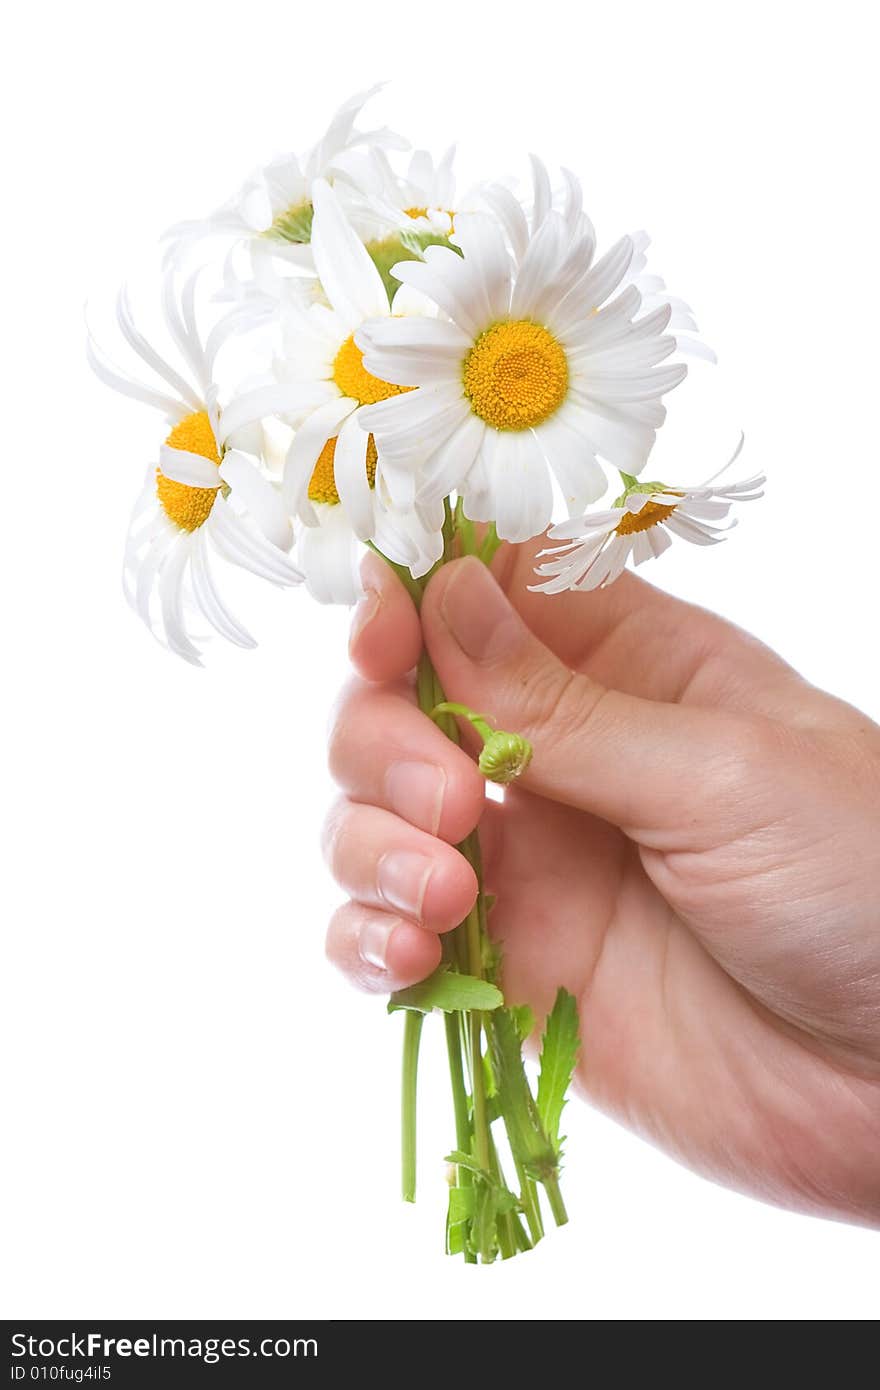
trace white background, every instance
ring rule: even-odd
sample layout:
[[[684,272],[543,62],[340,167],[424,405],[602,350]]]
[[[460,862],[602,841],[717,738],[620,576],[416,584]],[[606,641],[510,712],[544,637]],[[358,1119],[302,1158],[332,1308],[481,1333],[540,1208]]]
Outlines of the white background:
[[[876,43],[868,4],[541,3],[288,5],[89,1],[16,8],[3,44],[4,246],[0,342],[4,356],[2,535],[6,947],[2,981],[9,1120],[4,1149],[4,1316],[328,1316],[344,1318],[846,1319],[878,1314],[876,1234],[766,1208],[697,1179],[600,1116],[573,1105],[568,1112],[570,1226],[524,1260],[481,1272],[442,1257],[443,1153],[451,1141],[439,1027],[427,1029],[422,1201],[413,1211],[396,1201],[398,1019],[348,989],[323,960],[323,928],[337,896],[318,858],[318,824],[332,793],[322,762],[326,717],[345,671],[346,614],[252,585],[243,612],[262,640],[254,654],[213,646],[203,672],[162,653],[123,605],[118,560],[130,505],[155,442],[153,421],[93,382],[83,364],[82,302],[132,266],[142,270],[163,227],[216,206],[257,161],[311,141],[348,93],[388,77],[375,113],[435,150],[458,138],[466,175],[522,171],[529,148],[579,171],[604,244],[635,226],[652,230],[655,264],[693,304],[722,361],[712,381],[677,391],[655,471],[672,473],[687,441],[689,481],[711,471],[742,424],[749,468],[767,468],[772,484],[728,545],[707,554],[681,546],[651,576],[746,625],[818,682],[879,715],[876,651],[877,444]]]

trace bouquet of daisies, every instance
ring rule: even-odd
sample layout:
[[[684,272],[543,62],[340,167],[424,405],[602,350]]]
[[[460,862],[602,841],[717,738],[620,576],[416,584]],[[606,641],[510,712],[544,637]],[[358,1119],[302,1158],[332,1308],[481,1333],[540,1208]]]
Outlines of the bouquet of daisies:
[[[663,397],[685,379],[684,354],[713,356],[698,340],[691,310],[646,269],[647,236],[626,234],[600,255],[577,179],[565,169],[556,181],[536,157],[524,200],[504,181],[457,191],[451,149],[438,162],[387,131],[357,125],[369,92],[346,102],[307,157],[286,156],[261,169],[214,215],[173,227],[165,239],[160,303],[172,356],[143,336],[123,289],[116,304],[119,334],[150,377],[120,368],[91,337],[89,361],[102,381],[166,417],[132,517],[124,558],[125,593],[149,630],[177,655],[200,665],[199,630],[209,629],[242,648],[255,641],[224,598],[223,567],[238,566],[279,586],[304,586],[319,602],[351,604],[360,596],[359,559],[367,546],[393,567],[417,604],[434,569],[462,554],[490,563],[500,543],[518,544],[547,532],[532,587],[547,594],[609,585],[625,567],[659,556],[676,537],[704,546],[722,540],[732,503],[760,496],[761,478],[690,485],[641,479],[665,411]],[[557,1225],[567,1220],[559,1183],[562,1107],[581,1047],[575,1001],[562,988],[544,1025],[504,1000],[502,947],[489,936],[491,900],[483,891],[479,839],[474,833],[460,847],[482,887],[472,912],[444,941],[444,963],[428,980],[391,998],[388,1009],[403,1012],[403,1196],[414,1199],[417,1067],[423,1019],[436,1010],[443,1018],[452,1087],[447,1249],[472,1263],[531,1249],[544,1233],[541,1193]],[[525,771],[533,750],[515,731],[496,730],[482,713],[448,702],[425,653],[414,676],[418,705],[457,741],[466,722],[484,745],[478,763],[487,780],[505,785]],[[523,1044],[541,1032],[539,1074],[534,1090],[523,1063]]]

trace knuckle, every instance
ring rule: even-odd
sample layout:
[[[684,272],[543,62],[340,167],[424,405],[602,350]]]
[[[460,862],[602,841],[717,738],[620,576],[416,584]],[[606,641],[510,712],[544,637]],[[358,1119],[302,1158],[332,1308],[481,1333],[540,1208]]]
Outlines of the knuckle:
[[[340,848],[347,835],[352,813],[351,805],[345,797],[340,797],[331,807],[326,816],[321,831],[321,849],[325,860],[332,872],[337,862]]]
[[[349,761],[353,742],[352,727],[357,720],[365,691],[364,683],[357,679],[352,679],[343,689],[331,713],[328,734],[327,760],[331,776],[336,780],[342,780]]]
[[[539,725],[552,729],[554,739],[562,741],[578,739],[584,736],[588,728],[592,728],[609,692],[603,687],[572,671],[554,671],[546,673],[537,692],[541,700],[537,707],[540,711]]]
[[[330,917],[325,938],[325,956],[335,964],[339,964],[343,953],[343,944],[350,934],[351,903],[346,903],[336,908]]]

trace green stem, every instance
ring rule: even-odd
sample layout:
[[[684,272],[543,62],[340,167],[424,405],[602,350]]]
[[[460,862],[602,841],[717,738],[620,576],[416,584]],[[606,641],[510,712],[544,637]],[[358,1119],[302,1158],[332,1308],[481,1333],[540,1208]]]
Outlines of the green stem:
[[[401,1136],[402,1190],[403,1199],[408,1202],[415,1202],[416,1184],[417,1104],[417,1084],[419,1049],[424,1015],[408,1009],[405,1014],[402,1078]]]
[[[567,1224],[568,1217],[561,1193],[557,1176],[553,1175],[541,1179],[557,1226]]]
[[[459,1019],[455,1013],[445,1013],[444,1022],[455,1120],[456,1146],[459,1152],[471,1153],[472,1137],[468,1100],[464,1077],[461,1050],[462,1043]],[[468,1168],[458,1167],[456,1171],[458,1186],[469,1189],[473,1183],[473,1176]],[[476,1263],[476,1255],[465,1245],[464,1258],[466,1263]]]
[[[520,1185],[520,1196],[532,1241],[535,1245],[542,1239],[544,1232],[536,1183],[526,1172],[520,1163],[516,1162],[515,1166]]]

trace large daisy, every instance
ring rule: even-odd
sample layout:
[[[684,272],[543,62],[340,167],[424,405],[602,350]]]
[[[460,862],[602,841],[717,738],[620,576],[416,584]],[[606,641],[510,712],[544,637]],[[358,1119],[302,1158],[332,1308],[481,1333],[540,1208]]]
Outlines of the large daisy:
[[[542,582],[530,587],[549,594],[567,589],[590,590],[608,585],[620,575],[631,556],[635,566],[663,554],[675,537],[703,546],[719,543],[736,522],[723,527],[717,523],[725,521],[733,504],[760,498],[765,478],[761,474],[737,483],[712,487],[712,480],[698,487],[671,486],[657,483],[638,485],[632,478],[614,506],[552,528],[548,538],[563,542],[540,553],[549,557],[535,568]],[[733,457],[737,458],[742,441]]]
[[[544,530],[553,516],[553,475],[573,516],[603,494],[608,483],[598,457],[634,476],[642,470],[665,412],[660,398],[686,376],[684,364],[661,364],[676,348],[675,338],[664,333],[671,314],[668,304],[640,317],[641,297],[633,285],[616,294],[633,257],[633,240],[625,236],[594,265],[592,235],[578,211],[569,216],[548,208],[512,260],[499,223],[476,214],[468,217],[452,238],[458,249],[429,247],[422,262],[406,262],[393,268],[397,279],[430,297],[446,315],[445,320],[383,318],[369,323],[355,335],[366,369],[375,376],[418,389],[376,403],[363,411],[360,424],[374,436],[387,468],[418,477],[417,503],[428,504],[456,489],[470,518],[495,522],[500,537],[518,543]]]
[[[187,617],[194,614],[235,645],[252,648],[255,640],[226,607],[213,576],[214,560],[219,559],[282,586],[299,584],[303,577],[287,555],[294,536],[278,492],[247,453],[231,446],[232,440],[253,446],[245,427],[254,411],[239,411],[240,423],[236,433],[234,405],[221,426],[211,361],[198,332],[193,309],[194,283],[189,281],[178,296],[174,274],[166,273],[163,306],[166,324],[189,374],[189,378],[164,359],[136,328],[124,289],[117,302],[117,320],[124,340],[170,391],[145,384],[112,365],[91,337],[88,348],[91,365],[103,383],[159,411],[171,428],[149,468],[132,516],[125,552],[124,585],[127,598],[154,635],[178,655],[197,665],[201,655],[188,630]]]
[[[373,437],[360,426],[362,409],[407,390],[367,371],[354,335],[364,322],[380,315],[405,314],[413,309],[412,296],[402,291],[390,306],[379,271],[345,217],[333,190],[321,179],[311,188],[315,211],[311,246],[327,303],[290,307],[285,322],[284,389],[302,393],[301,408],[286,413],[295,430],[285,464],[283,491],[288,510],[316,532],[302,537],[300,551],[309,585],[320,599],[351,602],[359,591],[356,575],[357,542],[373,541],[394,562],[408,565],[416,574],[426,572],[441,553],[442,498],[419,516],[413,511],[414,481],[409,470],[386,467]]]

